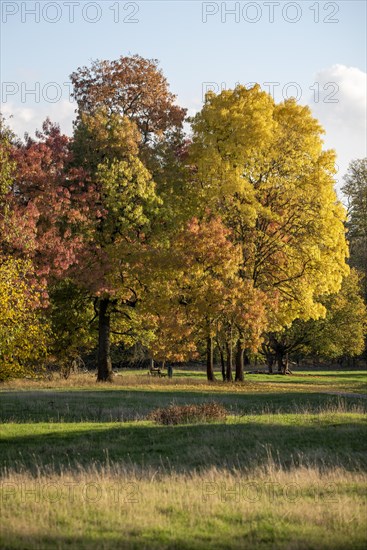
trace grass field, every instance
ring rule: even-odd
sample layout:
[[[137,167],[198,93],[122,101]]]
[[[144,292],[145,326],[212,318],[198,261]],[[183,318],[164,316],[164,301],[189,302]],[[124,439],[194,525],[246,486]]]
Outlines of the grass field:
[[[292,376],[247,375],[244,384],[208,384],[202,371],[175,371],[173,380],[149,378],[144,371],[120,374],[112,385],[96,385],[91,375],[76,375],[67,380],[37,381],[28,380],[8,382],[1,387],[1,485],[2,549],[100,548],[171,549],[357,549],[366,547],[367,431],[366,423],[367,395],[367,376],[365,371],[302,372]],[[145,419],[152,409],[171,404],[205,403],[213,400],[224,405],[229,412],[227,419],[215,422],[161,426]]]

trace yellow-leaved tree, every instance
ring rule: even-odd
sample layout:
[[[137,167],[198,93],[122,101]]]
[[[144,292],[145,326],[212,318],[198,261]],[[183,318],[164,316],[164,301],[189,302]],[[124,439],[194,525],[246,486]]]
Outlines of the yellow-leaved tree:
[[[0,381],[33,373],[35,368],[40,368],[47,352],[47,341],[49,334],[46,321],[42,315],[42,295],[43,289],[35,282],[34,275],[30,262],[9,257],[0,259],[0,301],[2,312],[0,323]]]
[[[268,330],[277,330],[289,325],[297,318],[305,320],[325,315],[325,308],[319,297],[339,291],[343,277],[349,272],[345,261],[348,254],[344,225],[345,212],[334,191],[335,155],[333,151],[323,151],[323,129],[306,106],[300,106],[292,99],[276,104],[270,96],[257,85],[250,89],[240,86],[220,94],[208,93],[202,110],[192,119],[193,141],[191,148],[191,160],[194,166],[199,200],[203,209],[210,208],[220,216],[232,233],[234,242],[241,247],[242,257],[239,273],[243,279],[248,281],[268,295]],[[239,340],[237,361],[238,379],[242,376],[244,347]]]

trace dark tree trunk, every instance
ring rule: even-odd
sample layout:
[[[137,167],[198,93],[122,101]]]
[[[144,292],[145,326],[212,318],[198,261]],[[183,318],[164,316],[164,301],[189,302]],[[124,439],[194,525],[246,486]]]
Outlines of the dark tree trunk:
[[[223,350],[220,346],[219,348],[221,364],[221,370],[223,382],[226,380],[226,368],[224,355]]]
[[[284,354],[277,350],[276,359],[278,370],[278,374],[284,374],[283,369],[284,371],[283,355]]]
[[[242,347],[241,341],[239,340],[237,341],[236,358],[236,364],[235,381],[243,382],[244,380],[244,350]]]
[[[265,356],[269,374],[273,374],[273,367],[275,360],[274,354],[272,352],[269,346],[264,344],[262,346],[262,352],[264,356]]]
[[[112,381],[113,376],[112,369],[112,364],[110,354],[110,315],[108,311],[109,302],[109,298],[100,299],[99,308],[99,332],[98,355],[98,368],[97,381]]]
[[[216,340],[220,356],[221,367],[221,371],[223,383],[226,379],[226,367],[225,363],[224,352],[222,347],[218,338]]]
[[[213,381],[215,380],[214,371],[214,365],[213,344],[213,340],[212,336],[208,336],[207,339],[207,351],[206,358],[207,376],[207,380],[209,381]]]
[[[227,361],[226,370],[226,381],[231,382],[233,381],[232,368],[233,362],[233,358],[232,343],[230,342],[226,342]]]
[[[267,357],[268,371],[269,374],[273,374],[273,369],[274,359],[272,355],[268,355]]]

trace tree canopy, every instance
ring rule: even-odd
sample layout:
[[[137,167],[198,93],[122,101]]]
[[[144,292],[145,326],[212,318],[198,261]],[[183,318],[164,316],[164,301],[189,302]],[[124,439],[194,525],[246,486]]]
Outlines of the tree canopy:
[[[335,152],[323,149],[323,129],[308,108],[291,99],[278,104],[257,85],[207,95],[202,109],[190,120],[192,135],[187,137],[183,129],[186,110],[178,106],[157,61],[134,56],[108,61],[93,61],[89,67],[79,68],[71,75],[77,107],[72,138],[62,134],[58,126],[46,119],[41,132],[20,142],[2,123],[0,157],[0,299],[9,311],[0,328],[0,361],[20,366],[50,357],[63,362],[97,346],[98,381],[112,380],[111,342],[129,347],[139,342],[153,360],[177,362],[206,355],[207,379],[214,380],[214,349],[221,355],[223,379],[243,381],[245,355],[262,349],[266,353],[281,356],[300,346],[324,357],[360,354],[365,330],[365,307],[359,292],[362,276],[349,269],[345,223],[351,248],[350,265],[366,275],[366,160],[352,162],[343,190],[349,201],[348,217],[334,190]],[[342,330],[348,325],[354,327],[353,338]],[[23,351],[18,345],[24,337]]]

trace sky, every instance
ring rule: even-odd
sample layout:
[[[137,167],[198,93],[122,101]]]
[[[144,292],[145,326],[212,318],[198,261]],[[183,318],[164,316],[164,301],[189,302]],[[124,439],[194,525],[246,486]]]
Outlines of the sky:
[[[162,0],[129,1],[107,0],[95,2],[87,0],[33,1],[1,1],[1,52],[0,56],[1,110],[16,133],[21,136],[26,132],[33,134],[47,116],[60,124],[62,131],[71,135],[75,104],[70,96],[71,88],[69,75],[80,66],[87,65],[94,59],[117,59],[120,55],[138,54],[144,57],[157,59],[180,105],[187,108],[190,116],[201,109],[205,90],[231,89],[238,83],[248,85],[257,82],[278,101],[294,96],[300,104],[308,104],[325,129],[325,148],[336,149],[338,166],[337,183],[339,189],[351,159],[366,157],[367,152],[366,79],[366,2],[362,0],[320,1],[301,0],[294,2],[280,0],[235,2]]]

